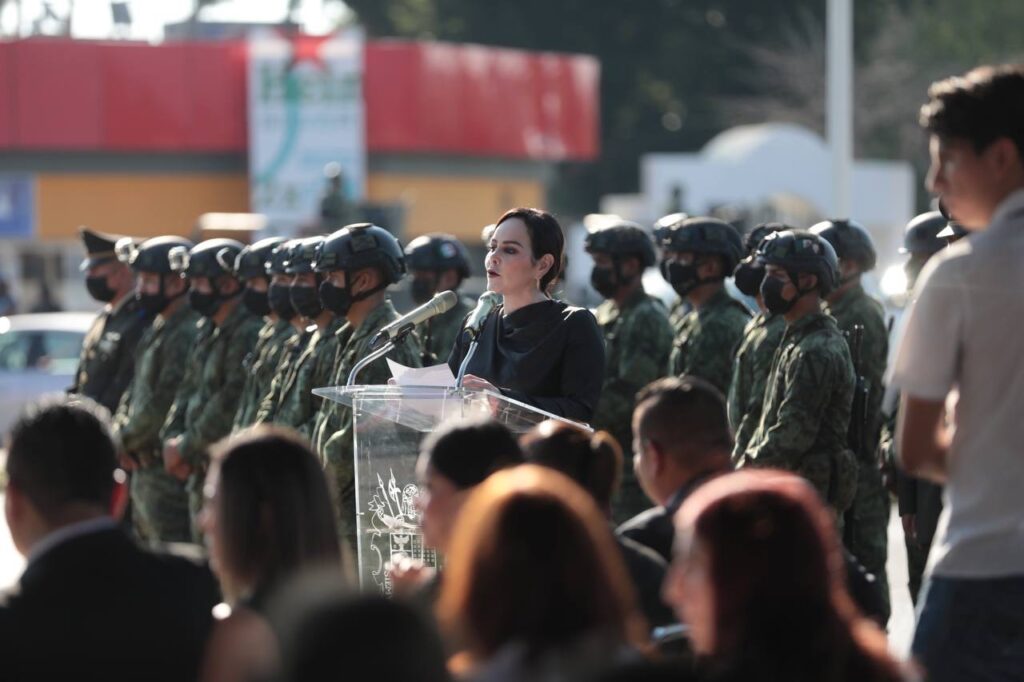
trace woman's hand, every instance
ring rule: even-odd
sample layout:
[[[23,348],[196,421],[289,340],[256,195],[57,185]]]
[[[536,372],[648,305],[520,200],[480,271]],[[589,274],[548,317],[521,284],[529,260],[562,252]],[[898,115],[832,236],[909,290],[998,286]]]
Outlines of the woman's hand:
[[[500,394],[500,389],[499,389],[487,380],[471,374],[466,374],[463,378],[463,387],[470,390],[489,391]]]

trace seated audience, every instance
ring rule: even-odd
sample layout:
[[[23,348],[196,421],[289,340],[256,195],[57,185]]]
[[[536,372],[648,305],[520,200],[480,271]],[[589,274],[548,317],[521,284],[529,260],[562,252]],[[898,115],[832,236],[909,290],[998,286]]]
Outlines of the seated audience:
[[[608,530],[607,519],[598,509],[591,496],[563,475],[544,467],[525,465],[491,475],[468,499],[452,534],[438,607],[438,617],[451,643],[461,650],[452,667],[475,680],[528,680],[540,682],[581,678],[601,672],[613,664],[636,655],[645,637],[646,626],[636,610],[635,598],[624,563]]]
[[[272,600],[270,618],[280,638],[281,666],[277,679],[283,682],[305,682],[311,680],[342,680],[384,682],[446,682],[449,678],[441,641],[432,620],[411,605],[379,595],[359,595],[339,584],[336,575],[306,575]]]
[[[746,470],[717,477],[699,488],[683,504],[676,516],[677,536],[674,559],[665,588],[666,599],[674,605],[681,620],[688,625],[691,643],[711,674],[746,680],[862,682],[903,680],[899,665],[888,655],[885,635],[875,624],[860,615],[843,587],[843,558],[833,516],[810,485],[795,475],[775,470]]]
[[[425,545],[443,554],[448,552],[451,533],[463,506],[475,487],[497,470],[522,463],[522,453],[514,435],[503,425],[490,419],[475,419],[448,423],[425,439],[417,466],[420,491],[416,503],[421,516],[421,526]],[[408,595],[424,590],[421,596],[433,600],[438,584],[432,570],[419,562],[407,561],[391,568],[390,576],[395,593]]]
[[[231,611],[214,629],[202,671],[202,679],[219,682],[248,679],[268,674],[277,663],[277,642],[266,619],[267,600],[287,581],[301,572],[331,566],[341,581],[343,573],[342,553],[326,481],[319,460],[299,436],[278,427],[259,426],[214,445],[211,466],[204,491],[206,503],[200,520],[209,548],[212,563]]]
[[[685,499],[700,485],[715,476],[731,469],[731,451],[733,443],[724,397],[711,383],[696,377],[685,376],[660,379],[650,384],[638,393],[633,416],[634,471],[643,490],[656,506],[623,523],[618,530],[619,534],[653,549],[667,561],[671,561],[674,532],[672,518]]]
[[[622,467],[622,453],[614,438],[606,432],[591,433],[580,427],[565,422],[550,420],[540,424],[522,438],[521,443],[527,461],[552,468],[570,477],[590,494],[607,518],[611,517],[612,501],[621,479]],[[641,609],[649,624],[662,625],[676,621],[672,611],[661,599],[661,587],[667,567],[665,560],[651,549],[623,536],[615,537],[637,593]]]
[[[146,680],[190,682],[195,679],[212,621],[211,610],[218,600],[215,582],[207,568],[179,557],[158,555],[139,548],[111,516],[112,501],[119,496],[115,488],[116,448],[109,429],[109,413],[91,400],[80,396],[57,396],[29,406],[12,427],[7,443],[5,516],[16,548],[28,561],[16,588],[0,597],[0,677],[5,680]]]

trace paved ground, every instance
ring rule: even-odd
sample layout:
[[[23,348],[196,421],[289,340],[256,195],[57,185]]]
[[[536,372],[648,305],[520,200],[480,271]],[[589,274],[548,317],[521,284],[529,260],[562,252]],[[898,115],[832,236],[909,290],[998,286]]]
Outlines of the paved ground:
[[[888,573],[891,592],[892,616],[889,624],[890,646],[894,654],[902,658],[908,653],[913,631],[914,613],[906,586],[907,580],[905,552],[900,523],[894,509],[889,526],[889,552]],[[0,515],[0,589],[5,588],[15,583],[24,566],[24,562],[13,546],[6,524]],[[0,508],[3,503],[3,495],[0,493]]]

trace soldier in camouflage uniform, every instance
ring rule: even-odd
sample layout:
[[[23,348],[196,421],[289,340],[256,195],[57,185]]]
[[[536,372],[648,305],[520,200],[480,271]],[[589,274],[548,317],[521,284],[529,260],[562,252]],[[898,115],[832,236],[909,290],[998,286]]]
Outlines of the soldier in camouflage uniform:
[[[664,216],[654,223],[653,235],[656,246],[661,246],[670,235],[672,226],[681,222],[689,217],[687,213],[676,212]],[[685,297],[680,297],[671,306],[668,317],[671,328],[675,329],[690,310],[691,306]]]
[[[438,293],[449,290],[457,292],[462,281],[470,275],[469,257],[465,247],[454,236],[442,234],[432,234],[416,238],[405,248],[405,257],[411,280],[411,296],[417,305],[425,303]],[[455,344],[456,337],[461,330],[464,319],[475,306],[475,302],[461,296],[455,306],[447,312],[429,319],[419,327],[418,331],[423,341],[424,351],[422,360],[424,366],[446,362]]]
[[[191,515],[193,539],[198,542],[201,537],[196,520],[203,503],[202,489],[209,461],[207,447],[229,433],[245,379],[242,369],[243,360],[254,344],[262,321],[241,304],[242,284],[219,263],[234,258],[244,248],[239,242],[228,239],[212,239],[201,242],[190,250],[174,249],[170,254],[172,268],[188,277],[191,284],[189,299],[192,308],[203,316],[184,376],[160,433],[165,467],[169,473],[186,482]]]
[[[765,266],[757,260],[756,253],[758,245],[768,234],[793,229],[778,223],[768,223],[756,226],[747,236],[745,243],[748,255],[734,270],[734,280],[740,292],[755,299],[760,310],[745,327],[743,338],[737,351],[728,397],[728,412],[731,426],[735,435],[734,457],[744,452],[752,434],[760,422],[761,408],[772,361],[785,330],[784,316],[768,312],[760,293],[760,286],[764,276]]]
[[[785,231],[769,234],[759,245],[758,259],[766,265],[766,274],[761,286],[762,296],[768,311],[786,318],[786,330],[770,369],[760,420],[744,453],[737,458],[737,466],[773,467],[794,472],[806,478],[837,513],[837,522],[852,501],[856,487],[856,460],[848,448],[847,439],[855,381],[849,349],[834,319],[821,311],[821,298],[834,288],[838,279],[837,257],[828,242],[806,231]]]
[[[632,415],[638,391],[649,383],[661,377],[668,360],[673,334],[662,301],[646,294],[642,281],[643,271],[656,263],[655,247],[649,235],[637,224],[622,221],[602,226],[587,233],[585,247],[594,260],[590,283],[606,300],[597,308],[595,316],[604,336],[606,352],[605,380],[591,424],[596,428],[608,431],[617,439],[624,452],[632,452]],[[632,468],[632,457],[626,457],[619,494],[613,506],[613,517],[623,521],[650,507],[650,502],[640,487]]]
[[[713,218],[697,217],[685,219],[672,225],[663,241],[664,255],[661,265],[662,273],[678,294],[689,302],[691,309],[674,328],[674,339],[667,374],[699,376],[716,386],[723,394],[727,394],[732,375],[734,357],[750,315],[749,310],[727,292],[723,280],[732,273],[743,254],[743,242],[738,232],[729,224]]]
[[[323,302],[347,322],[337,335],[339,343],[332,380],[321,385],[345,385],[353,366],[370,352],[370,341],[383,327],[399,318],[386,293],[386,288],[401,279],[406,269],[403,252],[399,241],[383,228],[365,222],[348,226],[328,237],[318,251],[315,269],[326,276],[322,291]],[[350,408],[341,404],[324,400],[317,420],[314,443],[324,462],[329,484],[339,517],[339,528],[354,550],[356,541],[353,423]],[[385,357],[407,366],[419,367],[423,347],[413,332]],[[359,384],[385,384],[391,375],[385,358],[380,358],[363,369],[358,377]]]
[[[276,424],[290,427],[312,442],[313,434],[321,399],[312,394],[313,389],[331,385],[335,356],[338,346],[337,332],[345,323],[344,318],[323,305],[320,294],[320,288],[324,280],[323,274],[314,271],[313,265],[317,250],[324,241],[324,237],[312,237],[301,241],[290,249],[285,266],[293,278],[290,290],[292,304],[300,315],[316,326],[306,344],[285,374],[279,374],[274,380],[271,388],[273,404],[260,411],[258,421],[271,421]]]
[[[894,387],[890,387],[883,401],[883,412],[890,414],[883,428],[880,448],[883,460],[894,477],[899,513],[903,525],[907,555],[908,586],[912,602],[917,603],[929,552],[943,505],[942,499],[943,487],[936,483],[909,475],[897,467],[898,457],[896,450],[895,427],[898,416],[899,395]],[[937,211],[920,214],[908,223],[900,253],[909,256],[904,268],[907,279],[907,294],[911,293],[924,266],[931,257],[946,247],[945,230],[952,231],[945,216]]]
[[[231,266],[234,274],[246,283],[242,301],[254,315],[262,316],[265,322],[258,335],[256,345],[246,357],[243,366],[247,376],[233,424],[233,432],[254,424],[261,400],[269,391],[281,352],[286,341],[299,332],[290,320],[296,315],[289,301],[282,317],[272,305],[269,299],[272,273],[270,269],[273,251],[285,242],[284,238],[271,237],[244,248]]]
[[[164,469],[160,432],[186,370],[189,354],[196,338],[199,316],[187,303],[188,281],[170,268],[169,253],[174,248],[189,249],[194,245],[186,239],[168,236],[148,240],[136,249],[129,241],[118,256],[138,274],[137,292],[141,307],[156,316],[140,341],[136,356],[134,377],[114,416],[113,429],[128,460],[124,462],[131,471],[130,491],[135,529],[140,538],[154,543],[191,542],[191,534],[188,499],[183,482]]]
[[[105,305],[85,335],[74,383],[68,390],[94,399],[113,413],[132,378],[136,348],[139,340],[152,321],[153,316],[140,307],[135,295],[135,278],[130,268],[118,260],[114,248],[120,239],[126,244],[131,243],[130,239],[82,228],[80,232],[88,254],[79,267],[86,275],[86,285],[90,295]]]
[[[810,231],[826,240],[833,246],[839,260],[840,279],[838,287],[827,296],[826,311],[834,317],[839,328],[850,339],[855,325],[863,327],[859,362],[856,369],[867,383],[867,394],[864,431],[856,440],[862,443],[862,452],[855,453],[859,461],[857,494],[845,520],[846,545],[851,552],[867,570],[875,575],[879,582],[888,605],[888,586],[886,572],[888,537],[887,532],[891,502],[883,485],[878,452],[878,447],[882,424],[883,379],[888,355],[888,332],[881,303],[866,294],[861,284],[861,275],[874,269],[877,259],[876,251],[869,233],[856,222],[847,220],[828,220],[811,227]],[[858,424],[850,428],[861,428]]]

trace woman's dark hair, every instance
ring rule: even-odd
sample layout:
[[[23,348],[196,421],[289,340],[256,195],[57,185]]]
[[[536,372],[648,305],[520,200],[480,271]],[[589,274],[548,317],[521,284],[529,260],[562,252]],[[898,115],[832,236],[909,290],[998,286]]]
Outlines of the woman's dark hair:
[[[218,501],[224,588],[231,599],[269,591],[298,571],[324,565],[333,565],[343,570],[335,517],[321,464],[305,441],[292,432],[278,427],[259,426],[217,443],[211,453],[219,478]]]
[[[375,594],[358,594],[338,583],[336,576],[315,573],[302,576],[280,592],[271,604],[270,617],[281,644],[281,663],[280,682],[298,682],[317,679],[373,680],[377,682],[399,682],[407,680],[422,682],[447,682],[449,678],[443,645],[433,620],[413,604]]]
[[[537,656],[587,635],[603,635],[623,643],[641,644],[646,638],[642,619],[637,613],[632,585],[605,516],[601,514],[590,495],[562,474],[541,466],[524,465],[494,474],[474,491],[455,525],[438,607],[439,620],[457,641],[465,642],[471,659],[486,660],[511,641],[525,645],[528,656]]]
[[[1013,141],[1024,162],[1024,65],[980,66],[961,76],[951,77],[931,84],[928,92],[929,100],[920,110],[920,124],[929,132],[943,138],[958,138],[970,141],[976,152],[981,152],[997,139],[1005,137]]]
[[[540,281],[540,290],[546,293],[558,277],[564,266],[564,256],[565,238],[564,233],[560,225],[553,215],[540,209],[520,207],[506,211],[494,225],[499,225],[506,220],[515,218],[522,220],[526,227],[531,240],[532,256],[535,261],[550,253],[553,257],[553,264],[543,276]]]
[[[521,443],[527,462],[552,468],[568,476],[592,495],[601,510],[610,513],[612,499],[620,481],[623,461],[622,451],[615,439],[605,431],[591,432],[581,427],[555,420],[549,420],[541,423],[521,438]]]
[[[873,623],[859,614],[845,589],[844,564],[833,517],[809,484],[793,474],[768,470],[744,471],[721,476],[701,486],[685,501],[676,518],[679,535],[676,544],[680,562],[697,549],[707,557],[715,607],[714,630],[714,661],[730,668],[753,672],[756,679],[875,681],[900,679],[899,667],[887,652],[885,636]]]
[[[470,488],[482,482],[491,474],[500,469],[522,463],[523,456],[517,440],[508,428],[493,419],[485,418],[453,422],[444,426],[426,438],[421,448],[422,456],[426,457],[433,469],[448,479],[460,489]]]

